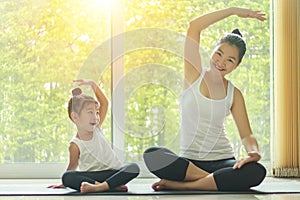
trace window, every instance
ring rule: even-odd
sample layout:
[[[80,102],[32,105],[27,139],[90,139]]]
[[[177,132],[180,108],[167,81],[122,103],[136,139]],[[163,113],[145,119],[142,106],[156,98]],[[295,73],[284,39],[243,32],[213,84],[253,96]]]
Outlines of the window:
[[[249,2],[239,1],[208,1],[204,0],[192,1],[155,1],[151,0],[143,1],[125,0],[124,12],[125,16],[125,33],[130,32],[130,37],[124,37],[127,42],[135,45],[136,49],[124,52],[125,102],[125,158],[131,161],[142,160],[142,153],[148,146],[166,146],[178,153],[179,135],[179,98],[183,81],[183,45],[185,33],[189,20],[203,13],[227,7],[228,5],[235,5],[247,7],[251,5],[256,9],[269,13],[269,1],[253,1]],[[241,89],[245,97],[250,121],[253,131],[258,140],[264,163],[270,161],[270,61],[269,26],[268,22],[263,24],[254,20],[242,20],[237,17],[230,17],[214,25],[203,32],[202,43],[202,54],[204,65],[208,66],[210,52],[222,35],[229,32],[238,26],[247,42],[248,49],[243,62],[229,77],[237,87]],[[245,155],[239,136],[231,117],[226,122],[227,133],[232,140],[237,157]]]
[[[1,132],[0,139],[0,161],[1,165],[7,173],[1,175],[10,177],[10,170],[12,176],[30,177],[41,176],[58,176],[65,167],[64,163],[68,160],[68,143],[75,131],[74,126],[68,118],[66,104],[70,96],[71,88],[75,86],[71,81],[76,78],[86,76],[82,72],[87,64],[99,65],[102,63],[93,63],[91,58],[89,64],[84,62],[94,49],[110,37],[110,14],[108,1],[88,0],[83,1],[79,0],[65,1],[58,0],[50,1],[27,0],[19,1],[4,1],[0,3],[2,24],[1,35],[1,66],[0,119],[0,128]],[[39,170],[32,170],[36,167],[43,170],[46,164],[54,165],[51,169],[61,170],[51,175],[51,171],[37,175]],[[105,92],[110,95],[110,83],[104,80],[103,84]],[[109,119],[103,127],[106,133],[110,135],[110,124]],[[103,74],[103,79],[107,79],[108,73]],[[22,169],[18,174],[16,167]],[[103,46],[108,50],[108,44]],[[23,170],[27,172],[33,174],[27,175]],[[101,80],[99,74],[97,81]],[[97,65],[92,67],[97,70]]]
[[[5,45],[0,46],[1,56],[0,103],[0,168],[7,170],[17,170],[14,166],[40,166],[44,169],[55,164],[52,177],[57,177],[64,171],[68,156],[68,143],[75,131],[74,126],[68,118],[66,108],[74,78],[92,78],[99,82],[111,101],[111,110],[103,126],[103,132],[117,148],[119,154],[125,162],[142,161],[142,153],[149,146],[166,146],[177,152],[179,144],[179,99],[183,82],[183,43],[188,21],[200,14],[233,5],[250,7],[265,11],[269,17],[269,1],[244,1],[178,0],[159,1],[153,0],[116,0],[112,2],[104,0],[56,0],[52,1],[24,0],[22,1],[6,1],[0,4],[3,28],[0,32],[2,41]],[[210,53],[219,38],[238,26],[247,41],[248,49],[242,64],[229,77],[232,81],[244,94],[250,121],[253,131],[259,143],[264,162],[270,161],[270,140],[271,134],[270,111],[270,38],[268,21],[263,24],[254,20],[244,20],[233,16],[212,26],[203,32],[201,53],[207,66]],[[244,154],[234,122],[229,118],[226,124],[227,133],[232,140],[237,157]],[[40,177],[45,175],[34,173],[26,177]]]

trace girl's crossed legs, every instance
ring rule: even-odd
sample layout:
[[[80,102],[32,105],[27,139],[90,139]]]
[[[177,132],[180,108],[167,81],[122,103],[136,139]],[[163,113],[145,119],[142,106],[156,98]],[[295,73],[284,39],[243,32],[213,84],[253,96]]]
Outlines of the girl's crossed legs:
[[[87,172],[85,171],[72,171],[74,170],[67,171],[63,174],[62,181],[64,186],[74,189],[83,193],[90,192],[99,192],[113,189],[118,190],[127,191],[127,187],[124,185],[133,179],[138,176],[140,170],[137,164],[133,163],[130,163],[118,170],[114,170],[92,171]]]

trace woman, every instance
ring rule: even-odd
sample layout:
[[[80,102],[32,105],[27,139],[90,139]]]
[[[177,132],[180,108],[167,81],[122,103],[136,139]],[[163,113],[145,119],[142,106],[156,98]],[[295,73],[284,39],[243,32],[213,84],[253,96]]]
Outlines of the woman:
[[[159,182],[153,184],[152,189],[157,190],[171,189],[178,190],[217,190],[221,191],[240,190],[246,190],[261,183],[266,175],[266,171],[264,167],[258,163],[261,157],[256,139],[252,133],[247,114],[244,99],[241,91],[232,84],[225,76],[238,67],[241,62],[246,50],[246,44],[238,30],[221,38],[212,53],[210,59],[210,69],[202,67],[199,51],[200,37],[202,30],[219,21],[232,15],[236,15],[243,18],[253,18],[262,21],[266,20],[265,15],[257,11],[236,7],[229,8],[220,10],[206,14],[196,18],[190,22],[187,32],[187,37],[185,43],[185,83],[184,90],[181,96],[181,133],[180,156],[178,156],[166,148],[158,147],[152,147],[146,150],[144,154],[144,158],[146,165],[150,171],[161,179]],[[238,161],[234,158],[234,154],[232,146],[224,130],[224,123],[226,116],[231,113],[233,117],[240,135],[241,140],[248,155]]]

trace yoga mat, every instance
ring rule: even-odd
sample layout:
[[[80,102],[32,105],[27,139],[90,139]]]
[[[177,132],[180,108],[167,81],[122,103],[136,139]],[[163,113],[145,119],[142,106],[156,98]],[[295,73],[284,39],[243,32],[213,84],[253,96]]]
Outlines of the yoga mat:
[[[246,191],[233,191],[229,192],[209,191],[170,191],[172,190],[164,191],[154,191],[150,188],[146,188],[142,190],[137,190],[131,189],[127,192],[110,191],[106,192],[89,193],[83,194],[80,193],[71,189],[51,189],[34,186],[30,185],[20,189],[20,185],[12,185],[8,187],[1,187],[0,185],[0,196],[51,196],[74,195],[101,195],[105,196],[110,195],[118,196],[139,195],[189,195],[212,194],[255,194],[260,193],[262,192],[250,191],[252,190]]]
[[[133,195],[140,195],[145,196],[149,195],[153,196],[160,195],[206,195],[211,194],[215,195],[222,194],[261,194],[261,192],[251,191],[253,190],[245,191],[232,191],[228,192],[212,191],[177,191],[171,190],[159,191],[155,191],[147,189],[148,190],[138,191],[118,192],[114,192],[90,193],[84,194],[87,195],[118,195],[122,196]],[[67,195],[83,195],[78,192],[73,192],[75,193],[70,193]]]
[[[12,183],[8,184],[0,183],[0,196],[51,196],[74,195],[121,195],[125,196],[130,195],[189,195],[204,195],[210,194],[214,195],[231,194],[273,194],[296,193],[300,193],[300,180],[287,180],[283,179],[282,181],[269,182],[263,183],[259,186],[251,188],[251,190],[245,191],[228,191],[224,192],[218,191],[174,191],[170,190],[166,191],[153,191],[150,183],[140,183],[128,184],[129,192],[104,192],[94,193],[80,194],[80,193],[68,188],[60,189],[55,189],[47,188],[48,184],[27,183],[25,184],[17,184]]]
[[[1,185],[0,183],[0,196],[49,196],[47,195],[53,196],[57,196],[69,194],[76,191],[68,188],[58,189],[46,188],[50,185],[42,184],[34,184],[30,183],[22,184],[6,184],[2,183]]]

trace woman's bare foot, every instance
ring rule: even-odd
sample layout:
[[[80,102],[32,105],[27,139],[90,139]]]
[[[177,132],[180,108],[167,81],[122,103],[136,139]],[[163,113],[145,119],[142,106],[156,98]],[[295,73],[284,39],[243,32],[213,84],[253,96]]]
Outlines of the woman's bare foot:
[[[152,187],[155,191],[166,190],[218,190],[215,181],[213,177],[213,174],[210,174],[205,177],[194,181],[174,181],[163,179],[153,184]]]
[[[152,185],[153,190],[158,191],[168,189],[167,186],[167,180],[163,179],[161,179],[161,180],[157,182]]]
[[[160,180],[160,181],[153,184],[152,187],[155,191],[166,190],[189,190],[193,188],[186,185],[192,182],[184,182],[174,181],[163,179]]]
[[[96,181],[95,184],[93,184],[86,182],[82,182],[81,184],[80,191],[81,193],[96,192],[101,192],[109,190],[109,187],[107,183],[105,182],[101,183]]]

